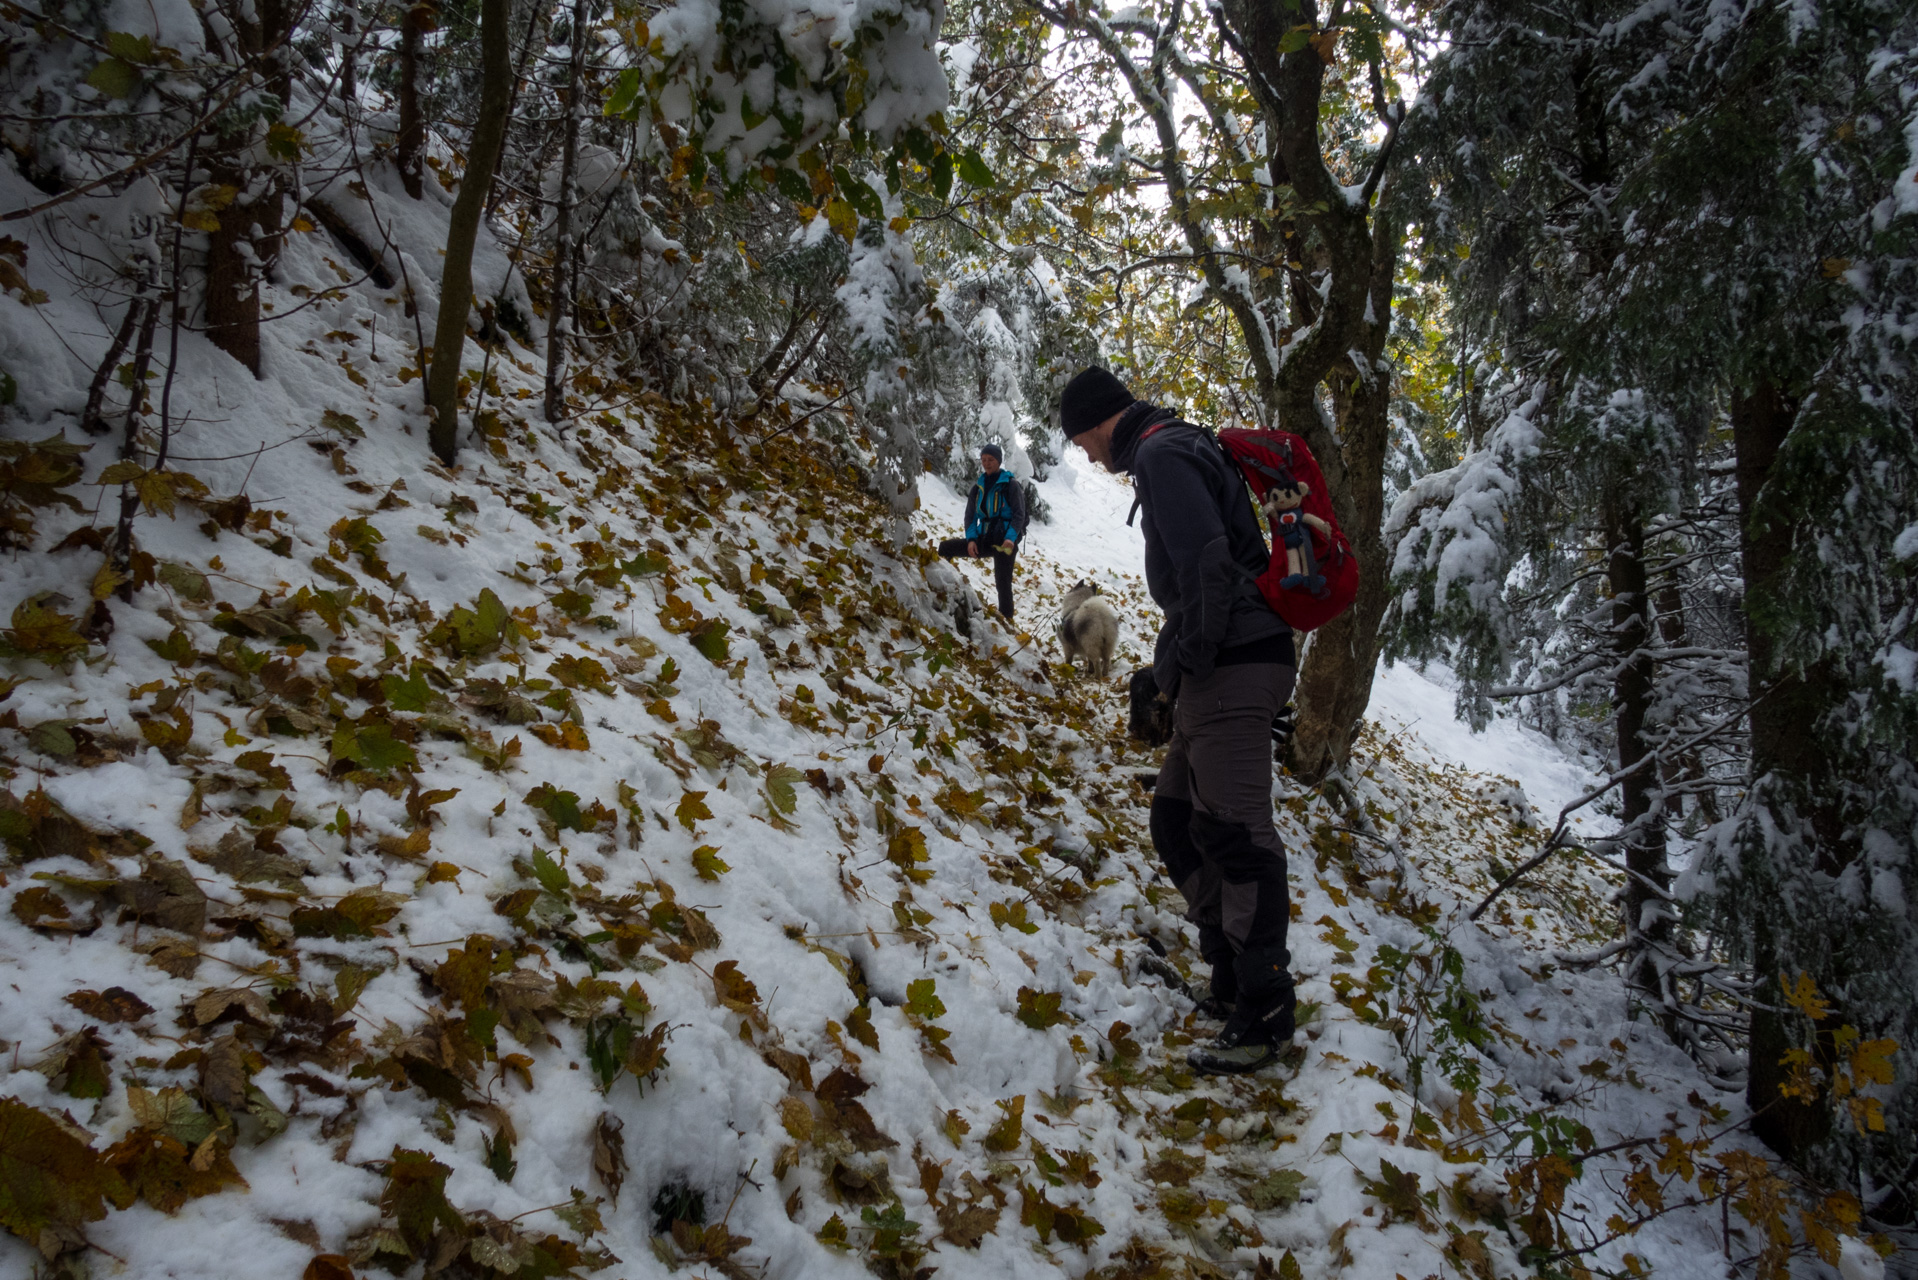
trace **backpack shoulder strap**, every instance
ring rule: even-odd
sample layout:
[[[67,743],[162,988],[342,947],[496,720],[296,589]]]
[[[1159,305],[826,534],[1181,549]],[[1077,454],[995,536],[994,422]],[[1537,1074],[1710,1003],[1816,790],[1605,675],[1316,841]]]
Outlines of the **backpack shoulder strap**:
[[[1209,436],[1214,433],[1201,426],[1179,418],[1174,417],[1163,420],[1146,428],[1140,435],[1140,443],[1164,429],[1170,427],[1186,427],[1200,432]]]
[[[1175,417],[1166,419],[1147,427],[1138,438],[1140,444],[1167,427],[1181,426],[1190,428],[1215,439],[1212,433],[1204,428]],[[1141,506],[1141,500],[1135,493],[1135,498],[1131,506],[1126,523],[1128,527],[1132,526]]]

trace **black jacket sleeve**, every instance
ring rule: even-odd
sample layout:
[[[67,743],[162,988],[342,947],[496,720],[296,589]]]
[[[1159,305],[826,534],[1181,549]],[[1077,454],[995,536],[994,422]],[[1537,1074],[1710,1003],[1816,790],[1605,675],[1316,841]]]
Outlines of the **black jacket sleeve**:
[[[1218,496],[1209,469],[1193,449],[1180,446],[1185,442],[1168,439],[1156,449],[1157,440],[1143,444],[1138,477],[1145,489],[1144,500],[1154,520],[1154,532],[1164,550],[1177,598],[1177,608],[1167,610],[1168,648],[1182,668],[1202,678],[1210,674],[1217,649],[1228,628],[1240,571],[1232,560]]]

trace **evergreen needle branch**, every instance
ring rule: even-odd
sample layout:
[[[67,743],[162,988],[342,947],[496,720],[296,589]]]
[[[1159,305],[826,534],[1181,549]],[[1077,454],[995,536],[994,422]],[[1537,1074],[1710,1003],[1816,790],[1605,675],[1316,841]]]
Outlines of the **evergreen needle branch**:
[[[23,18],[34,24],[51,30],[106,57],[116,56],[107,46],[49,16],[8,0],[1,8],[10,19],[17,20]],[[9,117],[16,120],[21,117]]]
[[[1567,824],[1572,814],[1592,803],[1644,769],[1663,760],[1674,751],[1680,753],[1713,737],[1746,716],[1753,703],[1744,703],[1722,718],[1677,746],[1666,751],[1651,751],[1632,764],[1610,775],[1602,782],[1560,810],[1553,833],[1539,853],[1522,864],[1502,880],[1469,914],[1468,919],[1476,922],[1498,896],[1561,849],[1588,853],[1582,846],[1565,839]]]
[[[184,143],[196,137],[255,85],[247,65],[234,70],[231,85],[215,104],[185,129],[124,167],[102,175],[39,203],[0,214],[0,224],[26,218],[60,206],[109,184],[140,174],[172,153]],[[254,63],[263,63],[277,55],[285,39],[283,35],[253,58]],[[288,35],[294,28],[289,24]]]

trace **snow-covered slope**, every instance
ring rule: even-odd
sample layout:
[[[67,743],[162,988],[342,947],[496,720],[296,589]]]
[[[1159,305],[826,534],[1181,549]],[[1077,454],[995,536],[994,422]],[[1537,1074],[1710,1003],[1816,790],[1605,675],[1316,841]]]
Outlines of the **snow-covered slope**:
[[[1046,486],[1055,513],[1021,564],[1019,632],[972,607],[967,637],[951,621],[982,572],[889,546],[849,445],[805,434],[755,445],[691,406],[617,395],[561,438],[523,413],[539,385],[530,351],[467,354],[497,378],[486,432],[452,472],[428,462],[402,308],[355,285],[268,327],[267,377],[259,383],[189,333],[173,395],[175,464],[208,486],[207,500],[138,520],[141,578],[80,643],[111,514],[46,507],[0,588],[17,681],[4,705],[0,947],[4,1272],[52,1265],[134,1276],[411,1274],[893,1276],[1521,1274],[1528,1243],[1542,1255],[1602,1237],[1636,1146],[1572,1167],[1563,1157],[1669,1129],[1688,1143],[1725,1096],[1626,1007],[1613,978],[1557,968],[1553,947],[1592,948],[1610,932],[1604,877],[1571,860],[1545,867],[1475,926],[1461,914],[1538,841],[1534,820],[1582,785],[1578,770],[1511,727],[1467,739],[1438,716],[1446,696],[1412,672],[1389,672],[1355,772],[1356,814],[1281,779],[1277,797],[1297,894],[1293,948],[1309,1016],[1284,1069],[1240,1081],[1195,1080],[1184,1047],[1206,1033],[1182,987],[1197,957],[1145,835],[1147,755],[1123,738],[1123,681],[1094,682],[1053,664],[1045,617],[1077,577],[1099,579],[1128,619],[1121,659],[1143,655],[1150,625],[1124,487],[1068,462]],[[0,302],[4,351],[35,371],[6,439],[79,438],[72,415],[116,317],[68,290],[37,306]],[[1716,1217],[1675,1214],[1595,1255],[1702,1275]],[[959,499],[929,479],[920,524],[928,538],[956,522]],[[329,279],[324,242],[295,237],[286,279]],[[98,443],[82,462],[97,479],[115,450]]]

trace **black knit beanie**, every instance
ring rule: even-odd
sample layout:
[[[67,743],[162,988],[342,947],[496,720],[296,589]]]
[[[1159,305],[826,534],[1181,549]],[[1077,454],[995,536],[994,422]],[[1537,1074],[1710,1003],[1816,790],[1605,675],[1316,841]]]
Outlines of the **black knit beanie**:
[[[1135,402],[1134,398],[1122,383],[1108,370],[1095,366],[1084,370],[1071,379],[1062,392],[1060,404],[1061,427],[1068,440],[1094,428]]]
[[[1004,456],[1002,447],[995,442],[983,445],[980,450],[981,456],[990,455],[1003,463]]]

